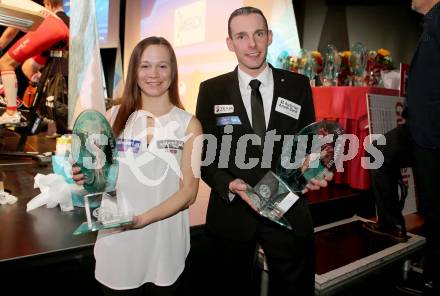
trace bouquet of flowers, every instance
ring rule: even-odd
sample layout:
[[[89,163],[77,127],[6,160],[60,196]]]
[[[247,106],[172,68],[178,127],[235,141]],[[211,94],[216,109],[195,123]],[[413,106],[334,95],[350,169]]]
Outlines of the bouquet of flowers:
[[[391,54],[389,50],[381,48],[376,51],[370,49],[366,68],[367,74],[367,85],[379,85],[381,82],[381,71],[393,70],[395,67],[391,57]]]
[[[315,67],[314,70],[315,74],[320,75],[323,70],[323,61],[321,53],[319,51],[315,50],[310,52],[310,58],[314,60],[314,63],[313,63]]]
[[[305,63],[305,59],[303,57],[289,56],[288,70],[293,72],[300,73],[304,67]]]
[[[302,49],[297,56],[284,56],[283,59],[282,68],[309,76],[311,81],[317,76],[322,78],[324,68],[323,57],[319,51],[309,51]],[[368,56],[365,68],[365,76],[362,80],[364,84],[373,86],[382,84],[381,71],[387,71],[395,69],[395,67],[389,50],[382,48],[368,51]],[[353,53],[350,49],[339,53],[339,58],[340,62],[337,77],[337,85],[343,86],[350,85],[355,75],[360,75],[353,72],[353,64],[352,66]]]
[[[341,62],[339,71],[338,80],[338,85],[343,86],[349,85],[349,80],[352,73],[351,74],[350,65],[350,61],[351,51],[344,51],[339,53]]]
[[[320,74],[323,69],[323,62],[321,54],[319,51],[308,51],[303,49],[297,56],[289,56],[288,59],[289,60],[287,69],[293,72],[299,73],[303,74],[306,64],[312,65],[312,69],[315,74]]]

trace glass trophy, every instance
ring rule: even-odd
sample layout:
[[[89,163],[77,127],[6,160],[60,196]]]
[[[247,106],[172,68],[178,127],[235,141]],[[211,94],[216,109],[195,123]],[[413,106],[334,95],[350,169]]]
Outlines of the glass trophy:
[[[115,190],[118,170],[117,148],[116,141],[111,127],[107,120],[101,113],[94,110],[86,110],[81,113],[76,120],[73,128],[72,141],[71,156],[76,164],[84,175],[84,188],[87,194],[83,195],[87,221],[75,230],[74,234],[80,234],[106,228],[117,227],[131,223],[131,217],[119,208],[120,205],[124,205],[124,209],[129,208],[127,200],[122,196],[111,193]],[[98,204],[99,206],[94,211],[103,212],[96,217],[95,221],[92,221],[91,204]],[[109,200],[113,200],[117,206],[107,207],[106,211],[102,210],[105,204],[110,204]],[[113,210],[109,215],[109,209]]]
[[[133,213],[133,209],[130,205],[125,197],[121,192],[112,191],[110,192],[105,192],[97,194],[93,193],[88,195],[87,198],[93,198],[95,202],[99,202],[99,206],[94,208],[90,206],[85,207],[87,215],[90,215],[87,222],[82,223],[72,234],[76,235],[106,229],[116,228],[132,224]]]
[[[352,74],[352,82],[353,86],[363,86],[365,83],[365,72],[367,64],[368,54],[366,49],[364,45],[360,42],[356,42],[351,48],[351,52],[349,66],[350,64],[350,70]]]
[[[322,121],[315,122],[305,127],[295,136],[289,144],[284,146],[281,156],[276,166],[276,172],[270,171],[253,187],[248,186],[246,192],[250,199],[261,215],[268,218],[274,222],[291,230],[292,228],[284,215],[289,209],[300,197],[296,194],[303,192],[309,182],[313,179],[323,180],[329,172],[334,171],[336,164],[340,159],[343,154],[343,142],[338,139],[344,132],[338,123],[333,121]]]
[[[297,63],[297,69],[298,73],[303,74],[304,74],[304,71],[305,65],[307,61],[307,57],[308,51],[305,49],[301,49],[298,54]]]
[[[311,52],[307,52],[306,57],[306,61],[304,67],[303,74],[308,77],[312,88],[313,87],[315,86],[315,78],[317,66],[316,60],[313,57]]]
[[[323,85],[326,86],[335,86],[337,85],[337,81],[340,65],[340,57],[338,52],[335,46],[329,44],[326,48],[324,52],[324,59],[323,64],[324,62],[323,75]]]
[[[280,68],[286,70],[290,69],[289,68],[289,55],[287,51],[284,50],[280,52],[276,60],[275,65],[276,68]]]

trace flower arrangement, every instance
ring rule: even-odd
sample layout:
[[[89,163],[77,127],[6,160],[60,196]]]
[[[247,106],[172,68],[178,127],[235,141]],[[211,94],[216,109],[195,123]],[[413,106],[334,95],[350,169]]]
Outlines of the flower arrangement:
[[[379,64],[384,66],[386,70],[392,70],[396,68],[392,60],[390,51],[386,49],[382,48],[380,48],[377,52],[376,56],[375,57],[375,61]]]
[[[294,72],[299,73],[302,68],[303,70],[305,63],[305,59],[301,57],[289,56],[288,59],[288,70]]]
[[[349,79],[351,74],[350,65],[350,61],[351,51],[344,51],[339,53],[340,57],[340,62],[341,60],[338,78],[338,85],[348,85],[349,83]]]
[[[381,71],[391,70],[395,69],[395,67],[392,60],[390,51],[381,47],[378,51],[370,50],[368,54],[368,59],[366,68],[367,76],[367,85],[379,85],[381,80]]]
[[[377,50],[372,50],[368,51],[368,57],[365,72],[365,84],[370,85],[379,85],[381,80],[381,71],[392,70],[396,68],[391,57],[391,52],[384,48],[380,48]],[[302,50],[298,56],[287,56],[284,68],[294,72],[305,74],[310,66],[315,75],[321,75],[324,67],[323,62],[323,58],[320,52],[316,50],[312,51]],[[350,66],[350,58],[353,52],[349,51],[339,52],[340,61],[337,85],[350,85],[354,75]]]
[[[311,51],[301,50],[299,56],[288,56],[288,65],[285,69],[295,72],[303,74],[309,76],[310,79],[313,80],[314,76],[318,75],[322,72],[323,68],[323,60],[320,52],[316,51]]]
[[[323,70],[323,61],[321,53],[319,51],[315,50],[310,53],[310,59],[311,57],[314,61],[314,63],[313,63],[315,66],[314,72],[319,75]]]
[[[340,53],[341,60],[341,64],[340,68],[343,68],[345,70],[350,71],[350,69],[349,65],[350,61],[351,51],[344,51]]]

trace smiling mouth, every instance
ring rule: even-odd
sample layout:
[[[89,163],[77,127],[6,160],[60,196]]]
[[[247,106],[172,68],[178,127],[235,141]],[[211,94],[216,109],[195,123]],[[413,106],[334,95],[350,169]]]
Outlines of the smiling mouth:
[[[252,58],[254,57],[258,57],[260,54],[260,52],[252,52],[254,53],[249,53],[246,55]]]

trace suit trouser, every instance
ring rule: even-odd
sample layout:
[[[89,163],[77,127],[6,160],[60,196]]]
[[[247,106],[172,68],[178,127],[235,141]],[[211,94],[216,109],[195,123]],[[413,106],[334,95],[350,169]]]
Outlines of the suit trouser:
[[[257,243],[263,248],[268,266],[269,280],[269,295],[273,296],[284,295],[299,295],[303,296],[314,295],[315,253],[314,239],[313,235],[302,237],[297,237],[290,231],[260,216],[255,236],[252,240],[243,242],[231,241],[210,233],[209,234],[215,264],[212,268],[213,273],[211,278],[213,289],[212,295],[258,295],[258,283],[252,280],[256,277],[255,270],[255,255]]]
[[[438,185],[437,185],[440,180],[440,149],[426,149],[414,144],[415,166],[414,164],[415,172],[416,190],[420,200],[422,213],[425,220],[425,235],[427,240],[424,272],[428,280],[433,280],[435,292],[436,291],[435,295],[440,295],[440,273],[438,269],[440,265],[440,195]]]
[[[423,215],[425,220],[424,233],[427,239],[424,271],[428,280],[434,279],[435,288],[439,290],[440,273],[436,270],[440,264],[440,197],[437,186],[435,186],[440,179],[440,150],[436,150],[423,148],[417,145],[412,139],[407,126],[403,125],[392,130],[385,135],[388,144],[383,146],[375,145],[384,155],[384,163],[379,169],[371,171],[373,190],[376,199],[379,221],[385,226],[400,225],[404,225],[404,221],[399,200],[397,185],[398,181],[401,177],[400,168],[409,167],[413,167],[415,178],[416,190],[421,206],[419,209]]]
[[[384,135],[386,139],[386,145],[377,145],[376,141],[372,144],[382,153],[384,158],[384,164],[379,168],[371,171],[372,189],[376,202],[378,218],[379,223],[385,228],[389,228],[395,225],[400,225],[405,226],[404,219],[402,213],[402,204],[399,198],[398,187],[398,183],[402,178],[400,170],[402,168],[413,166],[413,160],[412,141],[407,126],[403,125],[393,129]]]

